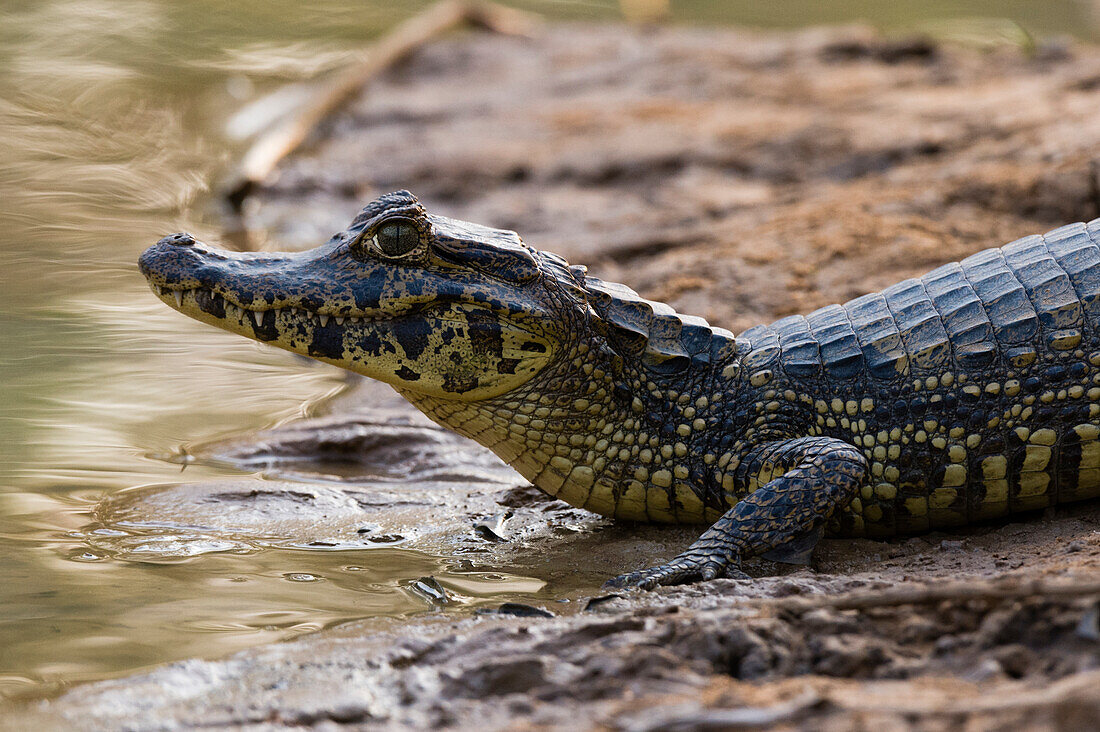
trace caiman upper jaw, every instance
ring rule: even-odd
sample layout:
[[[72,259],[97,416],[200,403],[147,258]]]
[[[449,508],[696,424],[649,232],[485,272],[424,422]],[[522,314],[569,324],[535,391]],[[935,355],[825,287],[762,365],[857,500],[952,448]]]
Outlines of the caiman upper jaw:
[[[420,394],[468,400],[489,398],[508,391],[540,371],[553,356],[553,340],[544,331],[546,321],[524,284],[508,284],[483,273],[475,265],[485,266],[486,252],[471,265],[455,255],[414,260],[380,260],[348,250],[351,232],[339,235],[314,250],[294,253],[236,253],[205,245],[185,232],[164,237],[139,257],[139,268],[160,300],[189,316],[235,333],[346,368]]]

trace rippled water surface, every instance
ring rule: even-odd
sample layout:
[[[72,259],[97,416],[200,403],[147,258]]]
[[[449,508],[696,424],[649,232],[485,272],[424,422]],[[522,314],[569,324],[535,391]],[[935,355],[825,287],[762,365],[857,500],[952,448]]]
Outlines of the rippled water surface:
[[[352,552],[280,548],[246,551],[213,543],[200,549],[112,555],[90,531],[92,507],[103,497],[134,486],[241,475],[223,467],[190,463],[180,477],[186,445],[274,424],[307,412],[342,386],[340,373],[205,327],[166,309],[152,298],[133,264],[142,249],[165,233],[185,229],[214,242],[222,238],[221,220],[208,192],[243,147],[232,113],[264,93],[354,61],[372,36],[428,3],[328,0],[313,3],[192,0],[7,0],[0,10],[0,456],[0,696],[47,693],[71,682],[120,674],[160,662],[198,655],[213,656],[352,619],[424,611],[431,600],[408,588],[409,579],[431,574],[466,597],[490,600],[530,593],[540,586],[517,576],[466,572],[451,559],[391,547]],[[780,25],[869,18],[890,27],[939,19],[1011,14],[1030,31],[1092,33],[1094,5],[1086,2],[962,2],[921,4],[919,10],[898,11],[895,3],[800,0],[778,3],[673,0],[672,7],[681,19]],[[615,17],[615,2],[526,2],[525,7],[572,18]],[[970,34],[1003,34],[1004,24],[970,20],[951,26]]]

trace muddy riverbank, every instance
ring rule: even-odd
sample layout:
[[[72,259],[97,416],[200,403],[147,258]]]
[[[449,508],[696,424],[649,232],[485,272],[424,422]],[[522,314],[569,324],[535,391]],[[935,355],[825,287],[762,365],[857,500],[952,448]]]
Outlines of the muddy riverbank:
[[[262,468],[275,480],[180,487],[117,496],[99,507],[100,524],[156,522],[210,535],[255,536],[258,543],[334,550],[396,544],[533,579],[512,605],[478,602],[476,589],[447,578],[425,577],[415,589],[438,607],[411,619],[350,623],[296,641],[253,649],[218,661],[185,661],[125,679],[88,685],[10,714],[2,724],[110,728],[457,725],[495,729],[533,725],[651,730],[778,726],[831,729],[971,726],[1080,728],[1100,714],[1100,636],[1096,594],[1045,592],[1100,580],[1100,509],[1094,504],[1054,509],[1029,520],[888,542],[826,541],[813,567],[792,571],[760,560],[747,567],[758,581],[727,581],[606,598],[599,586],[605,578],[673,554],[693,539],[694,529],[617,525],[543,498],[487,453],[433,427],[385,390],[359,381],[320,418],[201,448],[197,458]],[[595,273],[733,330],[861,294],[989,246],[1100,214],[1096,153],[1100,148],[1100,50],[1065,43],[979,51],[922,40],[884,38],[859,28],[780,33],[553,25],[531,39],[463,34],[430,44],[332,118],[244,207],[244,223],[282,246],[316,246],[378,192],[409,187],[435,212],[511,229]],[[474,604],[480,615],[450,612]]]

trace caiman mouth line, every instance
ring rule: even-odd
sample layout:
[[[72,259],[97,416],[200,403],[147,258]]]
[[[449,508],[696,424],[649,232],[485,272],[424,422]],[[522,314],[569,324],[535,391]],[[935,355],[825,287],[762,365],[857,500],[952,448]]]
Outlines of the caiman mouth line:
[[[319,313],[297,306],[270,307],[261,309],[250,308],[239,304],[212,290],[205,288],[178,289],[150,283],[151,290],[168,303],[167,297],[171,295],[177,309],[183,311],[190,300],[198,310],[206,314],[228,319],[232,316],[242,323],[247,319],[257,328],[262,326],[267,313],[273,313],[273,317],[277,319],[281,316],[298,321],[313,322],[325,328],[331,319],[338,325],[385,322],[401,316],[378,316],[336,315]],[[223,317],[217,314],[219,309],[223,312]]]

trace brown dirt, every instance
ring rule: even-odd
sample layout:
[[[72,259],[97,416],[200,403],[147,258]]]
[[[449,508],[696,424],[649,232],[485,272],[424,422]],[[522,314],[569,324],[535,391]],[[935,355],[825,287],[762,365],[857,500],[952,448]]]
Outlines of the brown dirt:
[[[364,201],[387,189],[409,187],[437,213],[518,230],[531,243],[732,330],[861,294],[1019,236],[1100,215],[1100,50],[1069,45],[979,52],[918,41],[886,40],[858,27],[783,34],[677,28],[648,30],[565,25],[549,27],[534,41],[466,34],[435,43],[369,87],[245,206],[245,221],[284,245],[313,246],[337,231]],[[437,529],[433,541],[466,539],[480,515],[510,509],[516,532],[481,545],[483,559],[547,581],[549,618],[491,614],[458,621],[444,614],[342,628],[218,661],[177,663],[141,676],[86,686],[24,712],[18,723],[185,726],[208,725],[270,729],[285,725],[375,727],[446,725],[492,729],[540,727],[658,730],[778,728],[791,729],[1084,729],[1100,719],[1100,631],[1096,590],[1077,596],[1013,591],[1036,581],[1084,586],[1100,581],[1100,506],[1057,508],[1031,520],[892,542],[825,541],[812,568],[788,572],[763,561],[749,567],[758,580],[715,582],[590,602],[603,578],[670,555],[690,541],[691,530],[614,525],[544,501],[507,480],[489,457],[432,433],[399,405],[363,411],[376,397],[353,397],[326,419],[211,448],[208,454],[303,479],[322,475],[355,499],[355,479],[387,470],[391,452],[420,444],[415,460],[397,460],[406,477],[480,471],[491,476],[457,500],[418,505],[410,516]],[[888,599],[897,588],[952,590],[954,580],[992,592],[839,608],[835,599],[857,591]],[[366,434],[355,426],[381,418],[391,432]]]

